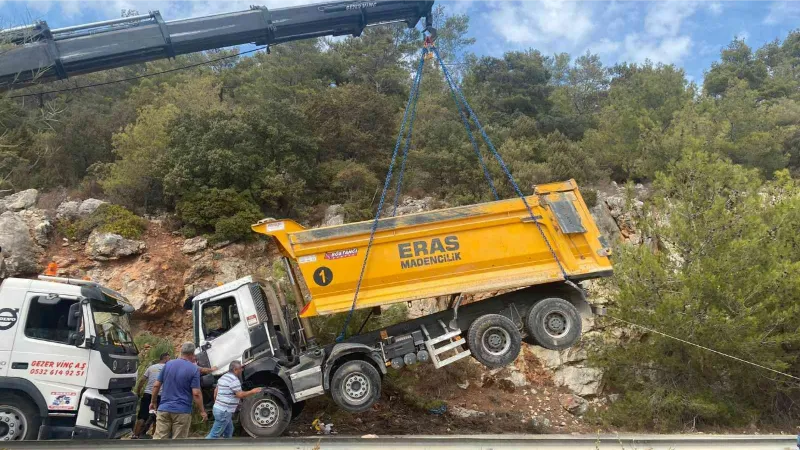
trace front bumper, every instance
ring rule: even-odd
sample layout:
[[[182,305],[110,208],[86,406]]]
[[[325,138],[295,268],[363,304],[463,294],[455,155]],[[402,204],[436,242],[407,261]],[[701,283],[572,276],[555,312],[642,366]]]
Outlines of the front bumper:
[[[120,392],[103,394],[106,401],[98,398],[87,401],[87,405],[94,413],[94,419],[90,422],[93,427],[81,426],[76,426],[72,437],[76,439],[114,439],[119,438],[131,432],[136,421],[135,415],[138,398],[133,392]]]

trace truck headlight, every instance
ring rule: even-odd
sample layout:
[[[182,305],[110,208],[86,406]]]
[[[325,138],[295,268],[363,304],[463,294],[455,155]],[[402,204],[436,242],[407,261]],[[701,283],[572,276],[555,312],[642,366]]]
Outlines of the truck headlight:
[[[90,407],[94,414],[94,419],[92,423],[97,426],[106,429],[108,428],[109,408],[109,404],[101,400],[97,399],[87,399],[87,403]]]

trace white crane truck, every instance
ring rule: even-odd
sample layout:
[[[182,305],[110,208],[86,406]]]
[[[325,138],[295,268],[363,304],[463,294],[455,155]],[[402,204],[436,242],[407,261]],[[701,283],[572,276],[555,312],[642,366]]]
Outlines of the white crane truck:
[[[89,281],[44,276],[37,280],[10,278],[0,284],[0,441],[43,439],[68,439],[117,438],[131,431],[135,418],[137,396],[132,392],[137,376],[138,354],[131,335],[128,316],[134,309],[122,295],[110,289]]]

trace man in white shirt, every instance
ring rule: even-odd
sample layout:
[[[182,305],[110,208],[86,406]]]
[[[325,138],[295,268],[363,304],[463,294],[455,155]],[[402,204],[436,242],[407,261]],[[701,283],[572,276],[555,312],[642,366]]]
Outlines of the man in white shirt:
[[[205,439],[226,438],[231,438],[233,434],[233,427],[232,416],[235,413],[241,399],[260,393],[263,389],[259,387],[246,391],[242,390],[240,379],[243,369],[241,362],[237,361],[232,361],[229,366],[229,371],[222,376],[218,381],[215,391],[215,402],[212,410],[215,420],[212,428]]]
[[[153,387],[165,365],[170,359],[170,355],[167,351],[161,354],[158,362],[148,367],[143,374],[138,386],[137,393],[141,398],[137,420],[132,438],[137,439],[141,438],[155,422],[155,415],[150,413],[149,407],[152,402],[152,393]],[[156,405],[160,399],[156,399]]]

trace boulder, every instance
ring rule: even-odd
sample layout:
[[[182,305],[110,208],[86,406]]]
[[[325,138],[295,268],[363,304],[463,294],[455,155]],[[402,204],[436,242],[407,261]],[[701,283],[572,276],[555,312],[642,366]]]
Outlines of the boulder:
[[[78,209],[78,214],[81,218],[89,215],[96,211],[98,207],[108,202],[100,200],[91,198],[83,201],[80,205]]]
[[[13,276],[34,274],[40,271],[38,260],[42,251],[31,236],[28,225],[21,215],[9,211],[0,214],[0,278],[5,278]]]
[[[38,197],[38,191],[35,189],[28,189],[5,197],[0,200],[0,213],[7,211],[18,211],[27,209],[34,206]]]
[[[465,408],[458,406],[452,406],[448,408],[448,413],[456,417],[464,419],[467,418],[474,418],[483,416],[486,414],[483,412]]]
[[[565,366],[554,372],[554,380],[557,385],[566,387],[573,393],[583,397],[590,396],[595,396],[601,393],[602,389],[603,370],[597,368],[576,366]]]
[[[395,215],[399,216],[416,213],[427,211],[434,209],[435,200],[431,197],[427,197],[420,199],[414,199],[406,196],[399,204]],[[384,208],[384,215],[391,215],[393,207],[390,205]]]
[[[75,201],[64,201],[57,207],[56,214],[56,218],[60,220],[71,220],[76,219],[79,215],[79,209],[81,205],[81,202]]]
[[[142,241],[127,239],[117,234],[111,233],[105,233],[95,230],[90,235],[85,247],[85,253],[90,259],[99,260],[113,260],[128,256],[140,254],[146,249],[146,244]]]
[[[512,370],[507,378],[503,379],[508,382],[516,388],[528,386],[530,384],[525,374],[520,371],[516,370]]]
[[[201,236],[185,240],[183,244],[181,249],[182,253],[187,254],[193,254],[203,250],[208,247],[208,243],[207,239]]]
[[[344,222],[344,209],[342,205],[335,204],[327,207],[325,211],[325,215],[321,226],[329,226],[342,225]]]
[[[88,272],[89,277],[106,285],[116,290],[125,296],[136,310],[134,314],[135,318],[153,319],[165,316],[182,306],[182,292],[179,286],[174,286],[163,278],[163,267],[157,264],[150,264],[139,261],[134,261],[130,264],[124,264],[94,268]],[[174,330],[162,330],[166,333]]]
[[[565,394],[560,396],[559,401],[563,409],[572,414],[577,416],[581,416],[587,412],[588,408],[588,401],[576,395],[572,394]]]

